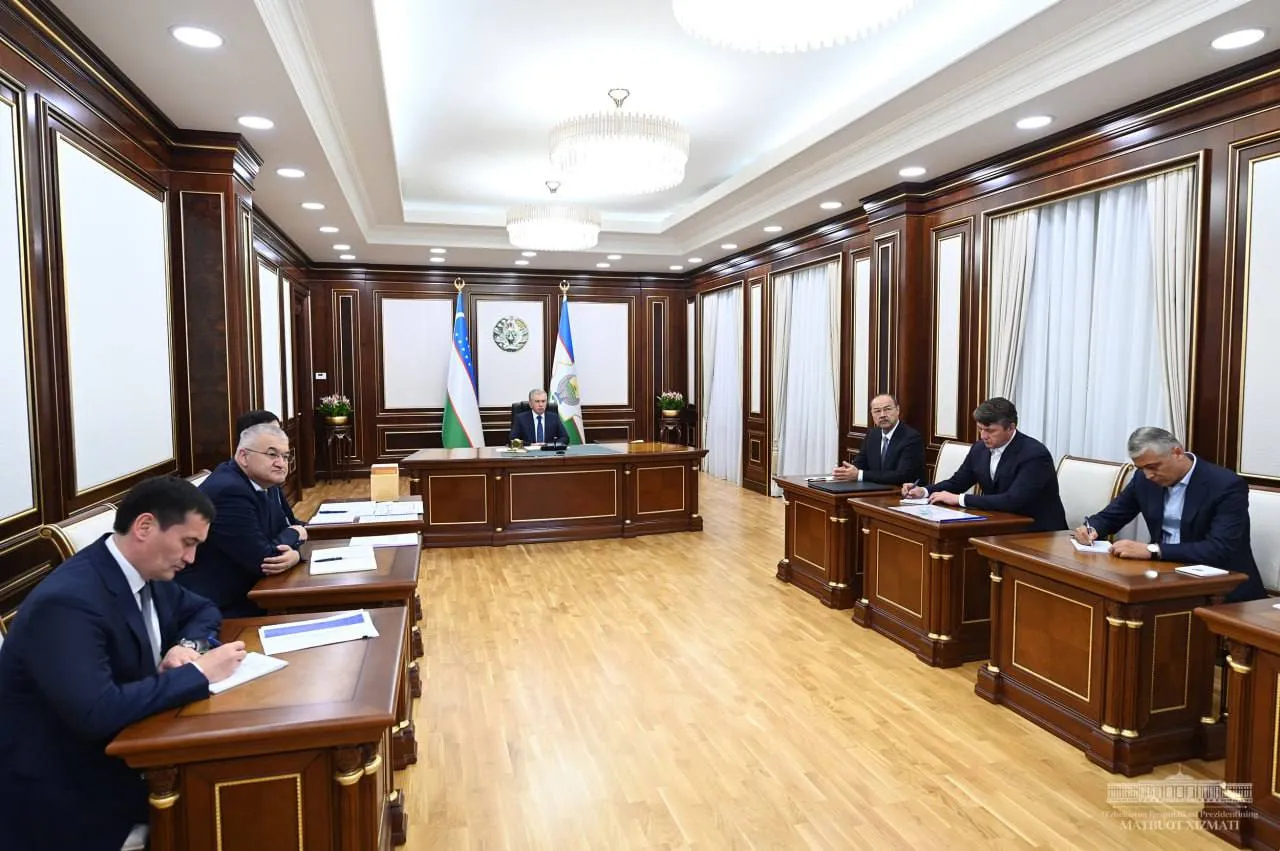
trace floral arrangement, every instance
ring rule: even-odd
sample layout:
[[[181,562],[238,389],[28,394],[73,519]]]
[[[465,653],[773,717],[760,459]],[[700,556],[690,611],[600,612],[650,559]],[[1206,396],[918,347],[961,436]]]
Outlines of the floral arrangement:
[[[683,409],[686,404],[682,393],[675,391],[663,391],[657,398],[659,409],[666,411],[678,411]]]
[[[352,407],[349,399],[344,395],[336,394],[322,397],[317,406],[317,410],[326,417],[343,417],[352,415]]]

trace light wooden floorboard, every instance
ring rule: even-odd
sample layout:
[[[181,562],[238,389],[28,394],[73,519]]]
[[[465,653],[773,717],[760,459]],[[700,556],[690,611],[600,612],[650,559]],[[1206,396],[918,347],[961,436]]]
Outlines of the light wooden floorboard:
[[[848,611],[830,611],[809,595],[773,579],[782,548],[782,503],[703,476],[700,485],[705,531],[623,540],[426,551],[420,589],[424,610],[423,696],[414,707],[420,762],[397,776],[406,796],[410,820],[407,849],[828,849],[945,848],[1220,849],[1228,846],[1196,829],[1146,831],[1126,829],[1122,811],[1107,805],[1107,783],[1126,780],[1092,766],[1079,751],[1012,713],[974,696],[976,663],[949,670],[930,669],[894,643],[852,623]],[[322,498],[368,492],[366,481],[316,487],[297,507],[305,518]],[[1222,764],[1189,762],[1180,769],[1198,779],[1221,778]],[[1162,816],[1191,819],[1195,808],[1162,808]],[[1167,778],[1180,768],[1170,764],[1141,779]]]

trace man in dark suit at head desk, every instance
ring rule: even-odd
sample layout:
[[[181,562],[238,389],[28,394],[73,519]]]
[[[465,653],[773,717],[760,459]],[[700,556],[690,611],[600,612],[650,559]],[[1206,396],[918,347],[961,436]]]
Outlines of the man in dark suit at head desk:
[[[1087,518],[1073,533],[1078,541],[1085,544],[1118,531],[1141,513],[1153,543],[1147,544],[1130,540],[1115,540],[1110,551],[1114,557],[1136,559],[1154,559],[1201,564],[1244,573],[1249,577],[1226,597],[1229,603],[1263,598],[1266,594],[1251,549],[1247,483],[1235,473],[1187,453],[1172,432],[1156,427],[1142,427],[1132,432],[1126,449],[1137,471],[1127,487],[1107,507]]]
[[[904,486],[903,495],[919,498],[927,494],[932,503],[1013,513],[1031,517],[1034,522],[1028,531],[1054,531],[1068,528],[1060,496],[1053,458],[1043,444],[1017,430],[1017,408],[1007,399],[996,397],[981,403],[974,412],[980,439],[973,444],[964,462],[950,478],[925,488]],[[976,483],[982,486],[982,494],[966,494]]]
[[[177,578],[185,587],[213,601],[225,617],[255,616],[262,613],[246,596],[260,578],[290,569],[300,561],[299,547],[307,538],[306,528],[289,522],[279,502],[270,492],[285,480],[291,456],[287,435],[277,426],[261,423],[242,432],[234,458],[219,465],[200,486],[218,512],[210,528],[208,540],[200,549],[192,566]]]
[[[283,425],[279,419],[273,412],[259,409],[246,412],[237,418],[235,428],[237,441],[242,433],[254,425],[271,424],[283,430]],[[304,525],[294,514],[281,486],[276,486],[270,489],[270,495],[280,503],[288,525],[300,527]]]
[[[163,477],[143,481],[127,493],[116,513],[113,532],[68,559],[43,580],[23,603],[0,651],[0,847],[10,851],[118,851],[133,825],[148,821],[147,789],[140,773],[103,751],[121,729],[148,716],[209,696],[209,684],[231,675],[245,655],[243,642],[228,643],[203,655],[179,641],[204,642],[218,633],[222,620],[214,604],[169,581],[192,560],[215,512],[207,498],[183,478]]]
[[[547,393],[540,389],[533,389],[528,396],[530,410],[518,414],[513,417],[509,435],[510,440],[518,439],[527,444],[555,444],[566,445],[569,441],[569,435],[558,415],[547,413]]]
[[[877,430],[868,432],[858,453],[851,464],[846,461],[832,471],[834,478],[843,481],[863,481],[886,484],[918,483],[924,476],[924,447],[922,437],[919,432],[899,420],[900,408],[893,394],[881,394],[871,400],[870,411]]]

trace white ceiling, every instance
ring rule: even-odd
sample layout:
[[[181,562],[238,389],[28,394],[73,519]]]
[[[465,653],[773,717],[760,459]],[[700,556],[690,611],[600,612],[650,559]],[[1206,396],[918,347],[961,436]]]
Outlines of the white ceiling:
[[[255,200],[316,262],[338,262],[334,243],[351,244],[356,263],[427,265],[430,247],[446,247],[447,266],[511,268],[520,253],[509,246],[503,225],[506,206],[546,198],[548,131],[573,114],[612,109],[605,90],[619,85],[633,90],[627,107],[678,119],[692,135],[688,177],[678,188],[647,196],[591,198],[605,216],[599,247],[591,252],[539,255],[528,269],[594,270],[607,253],[623,253],[610,272],[665,272],[727,257],[722,242],[749,248],[773,238],[761,227],[776,224],[788,232],[834,215],[817,203],[837,199],[850,209],[868,195],[898,183],[900,166],[921,164],[934,177],[1280,47],[1280,3],[1268,0],[1008,0],[918,0],[915,11],[863,41],[814,53],[757,56],[718,49],[687,36],[674,20],[667,0],[365,0],[56,0],[57,4],[180,128],[243,132],[265,159]],[[168,29],[181,23],[212,29],[226,40],[216,51],[198,51],[174,41]],[[1252,47],[1226,53],[1209,48],[1211,38],[1249,25],[1267,28],[1267,37]],[[1012,126],[1016,118],[1037,112],[1055,116],[1051,127],[1028,133]],[[244,130],[235,120],[246,113],[271,118],[272,130]],[[306,170],[300,181],[275,175],[285,165]],[[302,201],[322,201],[323,212],[303,211]],[[320,225],[338,226],[339,234],[321,234]]]

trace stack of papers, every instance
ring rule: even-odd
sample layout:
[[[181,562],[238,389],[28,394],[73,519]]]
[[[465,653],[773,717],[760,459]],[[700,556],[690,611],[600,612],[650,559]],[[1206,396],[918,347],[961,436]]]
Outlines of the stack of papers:
[[[419,543],[418,533],[410,532],[408,533],[352,537],[348,543],[353,546],[366,546],[374,548],[387,547],[412,546]]]
[[[380,517],[421,514],[423,510],[423,504],[421,500],[409,501],[385,502],[376,504],[371,514]]]
[[[969,514],[961,511],[934,505],[907,505],[903,506],[891,506],[890,509],[935,522],[965,521],[985,519],[985,516]]]
[[[320,575],[377,570],[377,565],[372,546],[356,545],[333,547],[313,550],[310,554],[310,575]]]
[[[239,666],[232,675],[218,682],[209,684],[209,691],[213,694],[218,694],[242,684],[280,669],[288,665],[288,661],[271,658],[257,652],[248,652]]]
[[[366,638],[377,637],[378,633],[366,609],[352,612],[343,612],[324,617],[260,627],[259,634],[264,653],[271,655]]]
[[[1223,569],[1207,565],[1199,564],[1194,565],[1183,565],[1175,568],[1175,572],[1186,575],[1198,577],[1209,577],[1225,575],[1229,572]]]
[[[344,524],[363,522],[380,522],[413,521],[423,513],[423,503],[421,499],[390,502],[355,501],[324,503],[308,522],[308,525],[321,525]]]
[[[1103,540],[1094,541],[1091,545],[1083,545],[1071,537],[1071,542],[1074,548],[1077,552],[1098,553],[1109,553],[1111,546],[1110,542]]]
[[[912,498],[903,497],[899,502],[903,505],[930,505],[929,497]]]

